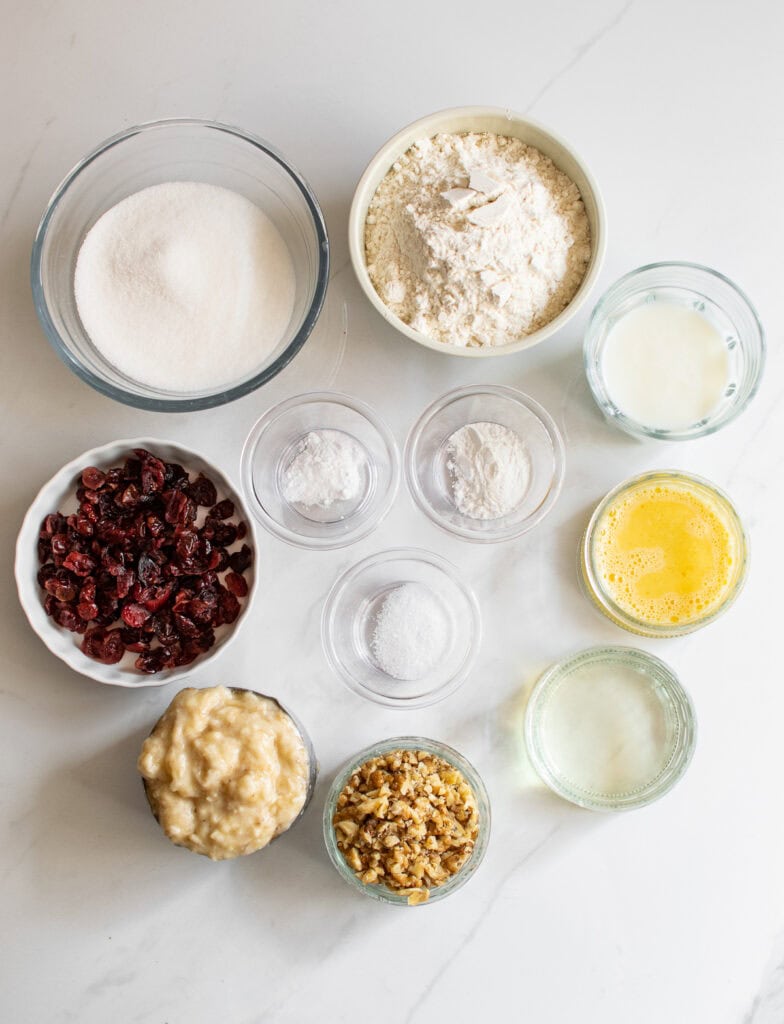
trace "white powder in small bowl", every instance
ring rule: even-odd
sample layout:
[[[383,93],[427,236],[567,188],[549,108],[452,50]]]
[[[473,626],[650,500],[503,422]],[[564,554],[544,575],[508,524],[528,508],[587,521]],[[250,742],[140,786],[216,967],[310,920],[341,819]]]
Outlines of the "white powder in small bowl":
[[[371,649],[377,665],[386,674],[396,679],[409,681],[423,678],[441,661],[447,650],[449,638],[449,621],[447,611],[435,593],[423,583],[408,582],[400,585],[387,594],[378,613],[371,643]]]
[[[78,255],[73,283],[78,313],[92,344],[115,369],[139,383],[164,391],[184,393],[213,392],[245,380],[263,367],[283,339],[294,309],[295,273],[289,251],[278,229],[260,208],[239,193],[206,183],[179,181],[153,185],[132,194],[104,213],[87,233]]]
[[[475,422],[463,426],[450,435],[447,442],[448,467],[454,503],[460,513],[469,518],[483,520],[500,518],[511,513],[520,506],[530,485],[530,462],[525,444],[521,436],[505,425],[493,422]]]
[[[364,476],[367,463],[365,452],[356,440],[341,431],[332,429],[322,429],[309,432],[299,443],[297,453],[286,468],[283,479],[282,492],[285,499],[291,504],[328,509],[338,502],[356,502],[361,496],[365,488]]]

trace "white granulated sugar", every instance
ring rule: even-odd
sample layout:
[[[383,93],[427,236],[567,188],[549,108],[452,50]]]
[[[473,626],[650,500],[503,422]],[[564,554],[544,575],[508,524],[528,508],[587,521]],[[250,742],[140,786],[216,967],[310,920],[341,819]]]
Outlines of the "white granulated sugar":
[[[386,596],[377,617],[371,643],[372,652],[379,668],[389,676],[402,681],[421,679],[431,671],[446,653],[449,635],[449,623],[446,611],[436,594],[422,583],[406,582],[397,587]]]
[[[450,435],[447,444],[448,465],[453,499],[459,512],[469,518],[485,520],[498,518],[510,514],[522,503],[530,483],[530,464],[525,444],[520,435],[505,425],[493,422],[473,422],[462,427]]]
[[[164,391],[190,393],[223,388],[248,378],[264,364],[282,340],[294,309],[295,279],[292,260],[282,236],[269,218],[253,202],[234,192],[211,184],[181,181],[154,185],[127,197],[104,214],[89,231],[78,254],[74,284],[77,308],[86,331],[96,348],[117,370],[138,382]]]
[[[432,339],[462,347],[506,345],[549,323],[570,302],[584,277],[591,254],[589,221],[577,186],[540,151],[513,138],[486,133],[442,134],[417,142],[391,167],[370,204],[365,227],[366,260],[371,281],[383,302],[404,322]]]
[[[290,503],[312,507],[316,506],[326,509],[339,502],[357,500],[364,491],[366,462],[365,452],[355,439],[339,430],[322,429],[309,432],[299,443],[297,453],[285,470],[282,487],[283,496]]]

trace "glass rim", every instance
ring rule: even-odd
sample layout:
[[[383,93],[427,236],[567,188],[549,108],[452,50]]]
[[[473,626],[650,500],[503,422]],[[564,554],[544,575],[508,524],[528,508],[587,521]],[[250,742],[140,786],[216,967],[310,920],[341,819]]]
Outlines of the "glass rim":
[[[274,147],[259,136],[234,126],[206,119],[190,118],[166,118],[141,123],[110,136],[78,161],[59,183],[48,201],[36,231],[31,254],[30,277],[34,306],[46,338],[62,362],[83,381],[105,396],[132,407],[161,412],[191,412],[227,404],[254,391],[282,371],[300,350],[311,333],[322,310],[328,285],[330,260],[329,242],[323,215],[314,193],[301,173]],[[74,182],[85,169],[109,150],[138,135],[173,127],[192,127],[221,132],[250,144],[278,164],[289,176],[303,197],[311,217],[316,237],[318,264],[314,294],[299,329],[284,350],[275,360],[251,378],[213,394],[180,398],[137,395],[105,380],[82,363],[63,340],[51,316],[41,273],[43,253],[51,220]]]
[[[457,691],[466,681],[475,663],[481,643],[483,627],[479,603],[473,590],[454,564],[442,556],[424,549],[403,547],[386,549],[367,556],[340,573],[330,588],[324,603],[321,616],[321,636],[323,652],[330,667],[347,688],[359,696],[385,707],[402,710],[425,708],[440,702]],[[333,638],[337,608],[340,600],[357,577],[367,569],[395,560],[424,562],[444,573],[455,585],[466,602],[472,625],[471,637],[465,657],[459,669],[440,686],[425,693],[406,697],[395,697],[378,693],[365,686],[348,671],[336,652]]]
[[[590,390],[601,411],[606,415],[609,405],[614,409],[610,422],[628,434],[637,438],[667,441],[687,441],[709,436],[730,423],[746,409],[759,390],[767,358],[767,346],[765,330],[756,308],[745,291],[731,279],[718,270],[696,262],[684,261],[660,261],[642,265],[627,272],[611,284],[597,301],[590,315],[585,331],[583,346],[583,366]],[[718,280],[734,292],[748,311],[756,329],[759,346],[754,377],[750,386],[742,401],[730,405],[722,415],[700,427],[694,426],[685,429],[669,430],[647,426],[623,412],[615,406],[595,365],[596,337],[598,326],[607,315],[618,293],[629,283],[645,274],[665,270],[684,270],[697,272]],[[699,294],[694,288],[674,283],[670,287],[678,287]]]
[[[240,457],[240,484],[243,495],[253,516],[269,533],[293,546],[313,550],[333,550],[349,546],[368,536],[380,525],[391,509],[399,488],[401,471],[399,450],[395,438],[387,424],[368,403],[342,392],[325,390],[301,393],[281,401],[272,406],[255,421],[244,442]],[[375,512],[359,523],[354,531],[332,539],[324,539],[300,535],[281,524],[266,511],[256,498],[253,483],[253,458],[265,431],[282,415],[297,407],[315,403],[333,404],[347,408],[363,417],[373,428],[381,439],[389,456],[390,470],[389,485]]]
[[[684,775],[690,764],[696,747],[697,723],[693,702],[673,669],[658,657],[637,648],[616,644],[601,644],[584,649],[553,664],[542,673],[535,684],[527,703],[523,731],[527,752],[533,766],[542,781],[557,795],[585,809],[606,812],[627,811],[647,806],[668,793]],[[624,663],[643,671],[664,688],[676,714],[679,728],[677,739],[663,768],[646,784],[628,792],[593,796],[561,779],[542,752],[540,738],[541,717],[553,688],[580,665],[596,663]]]
[[[742,590],[747,577],[750,557],[748,536],[738,510],[727,493],[711,481],[688,471],[673,469],[658,469],[640,473],[623,481],[610,490],[598,503],[591,515],[580,544],[580,579],[589,599],[614,623],[633,633],[651,638],[670,638],[686,635],[712,622],[733,604]],[[593,555],[593,543],[596,527],[607,508],[619,495],[648,481],[673,478],[678,482],[693,484],[711,494],[725,510],[731,525],[735,527],[739,544],[740,569],[725,599],[710,613],[698,619],[684,623],[652,624],[636,618],[620,607],[605,590],[595,569]]]
[[[367,746],[342,763],[334,775],[325,800],[322,821],[322,834],[330,861],[342,879],[356,891],[378,902],[400,907],[427,906],[447,897],[460,888],[470,879],[483,861],[490,838],[491,826],[491,808],[489,796],[483,780],[474,765],[456,749],[443,742],[416,735],[402,735],[381,740]],[[363,883],[346,862],[338,847],[332,822],[337,800],[353,772],[371,758],[397,749],[426,751],[442,758],[460,771],[471,789],[477,802],[480,819],[478,836],[472,853],[460,870],[442,885],[429,888],[429,898],[420,904],[409,904],[407,898],[382,885]]]
[[[404,450],[404,465],[407,484],[414,502],[430,521],[451,536],[474,543],[501,543],[517,539],[536,527],[551,511],[561,493],[565,475],[566,451],[561,431],[550,413],[537,401],[525,393],[508,385],[487,384],[461,386],[444,393],[425,408],[409,431]],[[480,531],[474,528],[450,523],[435,510],[425,495],[415,467],[416,455],[424,430],[433,419],[451,405],[464,398],[483,394],[504,399],[525,407],[541,424],[550,439],[553,451],[553,471],[548,492],[543,500],[531,514],[511,527]],[[493,520],[476,520],[485,524]]]

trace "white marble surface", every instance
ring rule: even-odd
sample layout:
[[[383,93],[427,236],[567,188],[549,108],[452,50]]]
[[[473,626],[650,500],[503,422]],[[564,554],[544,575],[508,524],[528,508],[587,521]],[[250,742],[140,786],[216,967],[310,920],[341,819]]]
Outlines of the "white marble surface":
[[[3,948],[0,964],[0,1020],[7,1023],[292,1024],[373,1020],[385,1024],[523,1020],[538,1024],[780,1024],[784,1019],[784,816],[782,810],[784,688],[775,649],[781,633],[782,407],[781,299],[784,157],[781,123],[783,10],[777,0],[631,0],[453,3],[162,2],[35,1],[2,4],[0,96],[5,141],[0,149],[0,380],[3,392],[0,628],[5,662],[1,695]],[[403,492],[380,531],[348,551],[303,553],[264,535],[259,558],[266,584],[245,637],[193,681],[254,684],[289,701],[311,730],[323,768],[315,803],[298,828],[270,850],[235,863],[213,864],[167,844],[146,809],[134,762],[141,739],[172,695],[170,688],[127,692],[99,686],[59,664],[28,629],[11,583],[12,546],[22,515],[41,482],[78,452],[115,437],[158,433],[203,449],[236,478],[240,446],[252,423],[271,402],[303,389],[333,384],[375,404],[402,441],[414,417],[429,400],[453,385],[503,381],[526,389],[556,416],[569,442],[566,489],[549,520],[519,542],[487,549],[447,538],[423,519]],[[610,246],[600,288],[636,264],[674,257],[706,262],[736,279],[756,301],[768,329],[771,352],[764,386],[747,414],[717,436],[683,446],[634,443],[602,424],[581,376],[580,339],[587,312],[553,341],[510,359],[470,363],[426,352],[397,337],[365,303],[348,268],[344,228],[353,185],[377,145],[405,123],[434,109],[462,103],[494,103],[531,114],[573,141],[604,190],[610,221]],[[347,302],[349,326],[345,356],[338,366],[338,332],[326,329],[272,385],[229,407],[178,418],[116,406],[72,377],[48,347],[35,319],[28,287],[28,253],[42,207],[62,175],[88,148],[125,125],[167,115],[195,115],[237,123],[268,138],[302,168],[323,204],[333,245],[332,305]],[[526,690],[543,666],[586,645],[632,639],[595,614],[577,591],[574,550],[589,508],[609,487],[637,470],[686,466],[727,487],[744,513],[753,543],[753,570],[742,598],[723,620],[683,641],[639,642],[674,665],[693,697],[699,720],[698,752],[684,782],[659,804],[624,816],[599,816],[569,806],[542,789],[525,765],[519,733]],[[352,894],[329,865],[319,833],[325,789],[338,763],[369,740],[418,731],[453,743],[477,764],[491,792],[495,829],[485,863],[466,889],[442,904],[413,913],[379,906]],[[479,593],[487,629],[476,669],[461,692],[429,711],[398,713],[363,703],[330,675],[319,647],[321,602],[337,572],[372,551],[398,544],[422,545],[459,562]]]

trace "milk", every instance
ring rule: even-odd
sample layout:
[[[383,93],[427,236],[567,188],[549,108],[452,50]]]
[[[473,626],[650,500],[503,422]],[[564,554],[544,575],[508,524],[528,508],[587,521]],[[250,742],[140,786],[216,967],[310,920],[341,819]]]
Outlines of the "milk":
[[[641,304],[621,317],[607,333],[601,361],[601,371],[609,398],[623,414],[646,427],[664,430],[679,430],[687,428],[710,416],[722,400],[729,380],[729,359],[726,344],[716,327],[704,316],[692,308],[661,300]]]

